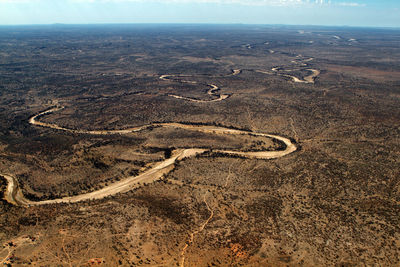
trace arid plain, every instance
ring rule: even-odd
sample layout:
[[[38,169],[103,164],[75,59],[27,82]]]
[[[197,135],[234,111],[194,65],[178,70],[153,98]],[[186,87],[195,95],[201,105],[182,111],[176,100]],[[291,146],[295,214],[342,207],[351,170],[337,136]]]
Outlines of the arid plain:
[[[0,205],[0,263],[15,266],[35,265],[40,266],[143,266],[398,266],[400,259],[400,40],[400,30],[358,28],[221,25],[114,25],[81,26],[52,25],[46,26],[0,27],[0,191],[3,199]]]

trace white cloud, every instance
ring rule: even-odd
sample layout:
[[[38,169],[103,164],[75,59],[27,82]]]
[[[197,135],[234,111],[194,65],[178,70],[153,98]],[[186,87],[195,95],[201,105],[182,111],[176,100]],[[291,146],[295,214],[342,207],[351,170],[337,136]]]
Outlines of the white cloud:
[[[363,4],[354,2],[342,2],[337,4],[340,6],[344,6],[353,7],[365,7],[366,5],[367,4]]]
[[[302,5],[323,6],[336,5],[340,6],[357,7],[361,7],[366,5],[364,4],[353,2],[338,2],[334,0],[52,0],[55,1],[62,1],[76,3],[98,3],[111,2],[115,3],[134,2],[146,2],[169,3],[198,3],[231,4],[235,4],[251,6],[297,6]],[[0,3],[22,3],[45,2],[50,2],[50,0],[0,0]]]
[[[74,2],[117,2],[115,3],[122,2],[148,2],[171,3],[208,3],[227,4],[231,4],[254,5],[269,5],[282,6],[302,4],[307,1],[301,0],[68,0]]]
[[[28,3],[37,2],[41,0],[0,0],[0,3]]]

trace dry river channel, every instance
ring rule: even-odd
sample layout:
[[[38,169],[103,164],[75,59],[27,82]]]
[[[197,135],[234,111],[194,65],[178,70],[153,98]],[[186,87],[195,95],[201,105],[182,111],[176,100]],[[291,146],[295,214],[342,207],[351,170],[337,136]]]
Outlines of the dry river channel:
[[[100,199],[108,196],[126,192],[146,183],[151,183],[161,178],[173,170],[177,161],[200,154],[207,152],[210,149],[198,148],[184,148],[174,150],[171,157],[160,162],[150,169],[136,176],[131,176],[107,186],[99,190],[84,194],[56,199],[40,201],[32,201],[25,198],[19,186],[17,180],[14,176],[7,174],[1,174],[8,182],[7,189],[5,195],[6,200],[13,204],[23,206],[48,204],[57,203],[70,203],[93,199]],[[297,148],[290,139],[281,136],[264,133],[247,131],[216,126],[202,125],[195,125],[176,123],[155,123],[127,129],[115,130],[96,130],[92,131],[86,130],[76,130],[63,127],[56,124],[52,124],[40,121],[38,118],[62,109],[62,107],[56,107],[35,115],[29,119],[29,123],[36,126],[44,127],[76,134],[103,135],[119,134],[121,135],[140,131],[154,127],[168,127],[192,130],[208,133],[223,135],[240,135],[259,136],[271,138],[281,141],[285,144],[285,149],[277,151],[253,151],[213,150],[214,152],[250,158],[263,159],[272,159],[282,157],[294,152]]]
[[[22,206],[39,205],[59,203],[71,203],[94,199],[101,199],[115,194],[127,192],[144,184],[153,182],[160,179],[174,169],[177,161],[211,151],[210,149],[198,148],[181,148],[173,151],[171,157],[164,160],[156,164],[151,168],[136,176],[131,176],[95,191],[78,195],[49,200],[37,201],[33,201],[25,198],[16,178],[12,175],[8,174],[0,174],[6,179],[8,183],[5,195],[5,199],[12,204]],[[282,150],[272,151],[244,151],[222,150],[213,150],[213,152],[242,157],[268,160],[283,157],[297,150],[296,145],[288,138],[277,135],[229,128],[218,126],[175,123],[155,123],[126,129],[114,130],[81,130],[71,129],[55,124],[40,121],[39,118],[62,109],[64,107],[55,107],[40,113],[30,118],[29,123],[33,125],[77,134],[102,135],[122,135],[134,132],[138,132],[155,127],[164,127],[177,128],[197,131],[206,133],[222,135],[247,135],[251,137],[265,137],[275,139],[284,143],[286,147]],[[220,89],[214,85],[208,85],[212,88],[208,92],[208,94],[218,98],[211,100],[200,100],[172,95],[170,96],[181,99],[198,102],[211,102],[220,101],[226,99],[229,95],[220,95],[215,92]],[[174,75],[162,75],[160,79],[171,79]],[[241,72],[234,69],[232,75],[236,75]]]

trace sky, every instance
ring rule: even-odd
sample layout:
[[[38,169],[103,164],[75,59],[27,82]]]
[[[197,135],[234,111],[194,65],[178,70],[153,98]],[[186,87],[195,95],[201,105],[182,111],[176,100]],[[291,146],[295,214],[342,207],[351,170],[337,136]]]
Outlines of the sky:
[[[189,23],[228,24],[232,23],[253,24],[321,25],[338,26],[385,27],[400,27],[400,0],[0,0],[0,25],[39,24],[51,24],[55,23],[74,24],[133,23]]]

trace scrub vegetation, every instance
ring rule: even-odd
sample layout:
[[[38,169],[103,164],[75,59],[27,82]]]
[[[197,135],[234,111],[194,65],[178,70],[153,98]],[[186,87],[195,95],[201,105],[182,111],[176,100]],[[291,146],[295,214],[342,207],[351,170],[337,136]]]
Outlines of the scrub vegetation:
[[[101,265],[110,266],[398,266],[400,259],[400,84],[400,31],[391,29],[315,27],[191,25],[120,25],[72,26],[43,26],[0,27],[0,195],[0,263],[12,265],[65,266]],[[6,201],[7,181],[1,176],[14,176],[23,195],[32,201],[48,200],[94,192],[132,176],[140,175],[174,156],[176,151],[201,147],[205,152],[177,161],[165,175],[151,183],[139,184],[127,192],[115,193],[104,198],[73,203],[21,206]],[[220,151],[282,151],[287,147],[279,140],[262,136],[221,134],[184,128],[156,126],[163,123],[174,123],[238,129],[290,138],[297,151],[271,160],[224,153]],[[30,118],[54,107],[64,107],[36,118],[41,122],[66,128],[72,131],[32,125]],[[90,131],[109,131],[134,128],[144,125],[154,125],[140,131],[121,134],[90,134]]]

